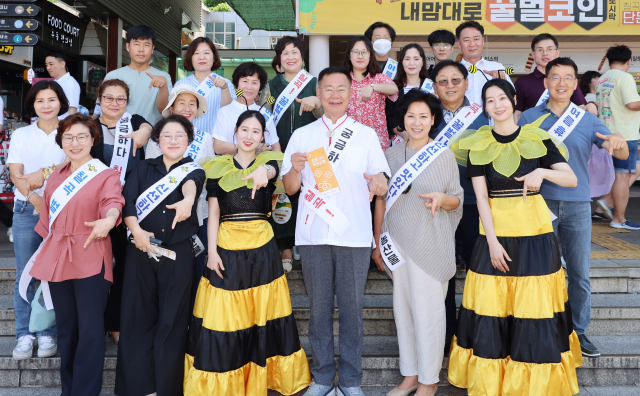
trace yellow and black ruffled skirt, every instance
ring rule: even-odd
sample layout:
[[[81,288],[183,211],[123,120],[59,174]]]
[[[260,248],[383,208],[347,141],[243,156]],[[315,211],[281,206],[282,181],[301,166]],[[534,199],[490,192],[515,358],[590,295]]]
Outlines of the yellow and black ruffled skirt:
[[[263,220],[239,222],[223,222],[220,227],[217,250],[225,268],[222,279],[207,267],[199,283],[185,359],[185,373],[184,392],[186,396],[205,395],[267,395],[267,389],[275,390],[285,395],[291,395],[307,387],[311,380],[306,354],[301,347],[291,305],[288,286],[273,233],[268,223]]]
[[[457,333],[452,342],[449,361],[449,382],[455,386],[468,389],[469,395],[506,396],[567,396],[579,393],[575,367],[582,366],[582,357],[578,338],[573,329],[564,272],[562,268],[557,239],[553,233],[549,215],[541,196],[537,195],[522,201],[522,197],[490,199],[498,239],[512,261],[506,261],[510,271],[503,273],[492,267],[487,237],[481,234],[476,242],[465,284],[462,306],[460,310]],[[516,200],[528,207],[526,213],[506,215],[500,209],[520,205]],[[540,221],[530,218],[528,222],[519,222],[518,217],[539,216]],[[505,236],[504,227],[515,229],[515,236]],[[531,235],[531,226],[539,232]]]

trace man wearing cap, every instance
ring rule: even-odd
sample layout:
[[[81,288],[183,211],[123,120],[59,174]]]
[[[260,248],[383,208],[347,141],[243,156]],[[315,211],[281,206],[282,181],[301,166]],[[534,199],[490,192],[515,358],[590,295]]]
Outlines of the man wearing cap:
[[[373,237],[370,203],[374,196],[386,194],[390,170],[374,130],[357,122],[345,114],[352,94],[350,73],[343,67],[329,67],[319,73],[317,95],[321,100],[324,115],[316,121],[294,131],[284,155],[282,170],[284,186],[290,196],[301,191],[296,231],[296,244],[300,249],[304,281],[310,304],[309,339],[313,360],[311,371],[314,379],[305,396],[344,396],[363,395],[360,385],[362,378],[363,312],[365,288],[371,254]],[[339,314],[339,335],[338,388],[333,386],[335,371],[333,326],[334,293],[337,299]],[[328,181],[320,179],[323,174],[312,171],[311,165],[318,166],[324,163],[331,167],[331,185],[329,190],[321,186]]]

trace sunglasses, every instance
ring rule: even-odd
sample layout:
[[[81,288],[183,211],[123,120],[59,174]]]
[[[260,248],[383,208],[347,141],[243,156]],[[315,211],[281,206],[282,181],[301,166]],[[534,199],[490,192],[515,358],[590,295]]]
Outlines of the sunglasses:
[[[450,79],[451,84],[455,86],[457,86],[461,84],[462,80],[461,78],[455,78],[451,80]],[[449,82],[449,80],[444,79],[437,81],[437,82],[439,86],[444,87],[448,86]]]

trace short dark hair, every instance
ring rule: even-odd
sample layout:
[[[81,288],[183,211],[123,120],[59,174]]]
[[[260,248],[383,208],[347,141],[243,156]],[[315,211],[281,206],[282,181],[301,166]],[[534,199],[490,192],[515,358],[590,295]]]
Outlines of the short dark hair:
[[[613,46],[609,48],[606,54],[608,60],[610,65],[616,63],[623,63],[623,64],[627,62],[631,59],[632,55],[632,51],[628,46],[624,45],[619,45],[617,46]]]
[[[192,41],[189,45],[183,58],[183,66],[186,71],[194,71],[192,62],[192,58],[200,43],[205,43],[211,48],[214,58],[211,70],[218,70],[221,66],[221,61],[217,50],[213,42],[210,38],[206,37],[198,37]]]
[[[265,138],[265,134],[269,132],[266,129],[266,122],[264,117],[259,111],[255,110],[247,110],[242,113],[238,118],[236,123],[234,133],[234,137],[237,133],[237,129],[242,125],[242,123],[246,120],[250,118],[254,118],[258,120],[262,128],[263,133],[262,134],[262,141],[264,142]]]
[[[172,114],[165,118],[160,119],[151,130],[150,139],[154,142],[159,143],[159,138],[162,131],[167,124],[173,123],[177,123],[181,125],[187,134],[189,144],[191,144],[194,138],[194,129],[192,123],[186,118],[180,115],[176,114]]]
[[[467,28],[474,28],[480,31],[481,35],[484,36],[484,28],[479,22],[471,20],[467,20],[460,24],[456,29],[455,33],[457,40],[460,40],[460,37],[461,31]]]
[[[575,62],[569,58],[565,57],[560,57],[548,62],[545,68],[545,76],[548,77],[552,68],[555,66],[571,66],[574,70],[574,75],[577,79],[578,73],[578,68]]]
[[[102,97],[106,88],[111,87],[118,87],[122,88],[125,92],[126,98],[129,99],[130,91],[128,85],[123,81],[119,79],[111,79],[109,80],[103,80],[100,85],[98,89],[98,100]]]
[[[71,129],[71,127],[77,124],[80,124],[88,128],[90,135],[93,140],[92,146],[94,147],[98,145],[101,139],[98,125],[90,116],[79,114],[75,114],[68,116],[59,122],[55,139],[56,144],[61,148],[63,148],[62,143],[63,133]]]
[[[552,35],[548,33],[543,33],[534,37],[531,43],[531,50],[535,52],[535,46],[540,42],[546,40],[551,40],[555,43],[556,49],[559,48],[559,44],[557,39]]]
[[[345,53],[342,66],[348,70],[349,72],[353,72],[353,66],[350,59],[351,52],[355,45],[359,42],[363,42],[366,47],[370,57],[366,72],[364,73],[365,77],[369,76],[374,77],[379,73],[381,73],[380,67],[377,60],[375,59],[372,42],[368,38],[364,36],[358,36],[353,38],[349,44]]]
[[[399,65],[394,81],[399,89],[404,89],[403,88],[407,83],[406,71],[402,65],[403,59],[409,49],[416,49],[422,59],[423,63],[422,67],[419,72],[419,78],[422,80],[428,78],[429,74],[427,70],[426,63],[427,65],[426,56],[424,50],[419,44],[415,43],[410,43],[403,47],[399,53],[398,57],[398,61]]]
[[[396,120],[398,130],[401,132],[405,131],[404,124],[404,118],[411,104],[418,102],[425,103],[429,108],[431,113],[434,117],[434,122],[429,133],[430,134],[435,133],[443,118],[443,113],[440,106],[440,102],[435,95],[425,92],[420,89],[415,88],[408,91],[398,103],[394,116]]]
[[[138,40],[151,39],[154,47],[156,43],[156,31],[151,27],[147,26],[143,24],[139,24],[127,30],[126,35],[126,43],[130,43],[132,39],[133,40]]]
[[[514,87],[510,83],[503,79],[492,79],[485,83],[482,90],[481,97],[483,104],[483,112],[486,117],[490,118],[486,110],[486,91],[490,88],[495,86],[501,89],[506,95],[512,105],[512,112],[515,112],[515,100],[516,92]]]
[[[296,36],[284,36],[280,39],[279,39],[275,47],[275,55],[272,61],[272,67],[275,71],[279,70],[275,67],[281,67],[281,55],[287,45],[291,44],[299,50],[304,63],[304,59],[306,52],[306,45],[302,37]]]
[[[395,29],[388,24],[383,22],[376,22],[374,23],[368,27],[364,34],[364,36],[368,38],[371,42],[372,41],[373,31],[378,28],[384,28],[388,30],[390,37],[392,42],[395,41],[396,36],[396,32]]]
[[[350,73],[346,68],[338,66],[332,66],[322,70],[319,74],[318,79],[318,83],[316,84],[320,85],[320,83],[323,79],[326,76],[334,74],[342,74],[346,76],[351,86],[352,80]]]
[[[264,88],[268,80],[268,76],[265,70],[258,64],[254,62],[244,62],[237,67],[234,71],[232,75],[232,82],[235,87],[238,88],[238,84],[240,79],[244,77],[249,77],[257,74],[260,82],[260,91]]]
[[[49,57],[53,57],[59,61],[60,62],[64,61],[66,64],[67,60],[67,56],[64,53],[52,51],[47,51],[45,54],[45,60]]]
[[[586,71],[580,78],[579,83],[579,87],[584,95],[586,96],[590,91],[590,87],[589,87],[592,79],[601,77],[601,73],[600,73],[596,71]]]
[[[453,32],[445,29],[442,29],[433,31],[429,36],[428,39],[429,46],[432,46],[437,43],[447,43],[453,46],[456,41],[456,37]]]
[[[33,85],[27,94],[24,105],[25,112],[28,117],[36,117],[37,115],[35,111],[34,104],[38,93],[43,90],[49,89],[53,90],[56,94],[60,103],[60,109],[58,115],[61,115],[67,113],[69,109],[69,102],[61,86],[56,81],[50,80],[42,80]]]
[[[449,59],[447,59],[436,64],[433,69],[431,74],[434,76],[434,84],[436,78],[440,71],[446,67],[452,66],[458,69],[462,74],[465,79],[467,79],[469,72],[467,68],[459,62],[454,61]]]

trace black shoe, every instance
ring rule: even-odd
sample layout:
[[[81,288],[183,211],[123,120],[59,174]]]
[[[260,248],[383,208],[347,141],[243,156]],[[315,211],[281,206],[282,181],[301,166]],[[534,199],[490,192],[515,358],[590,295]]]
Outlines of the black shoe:
[[[461,256],[463,255],[458,254],[457,256],[456,254],[456,266],[458,271],[462,271],[466,270],[466,264],[465,259]]]
[[[449,355],[450,351],[451,344],[453,336],[449,335],[446,335],[445,338],[444,353],[444,357],[446,357]]]
[[[600,353],[597,348],[593,345],[587,337],[586,335],[580,335],[578,336],[583,356],[592,357],[600,357]]]

